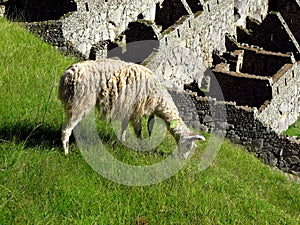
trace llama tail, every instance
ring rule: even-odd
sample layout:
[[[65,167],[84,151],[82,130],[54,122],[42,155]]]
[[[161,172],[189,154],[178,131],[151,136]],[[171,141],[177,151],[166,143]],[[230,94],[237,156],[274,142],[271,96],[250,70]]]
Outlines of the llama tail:
[[[72,66],[66,70],[61,78],[59,86],[58,98],[62,103],[66,104],[72,100],[74,96],[76,83],[76,79],[74,79],[75,75],[75,70]]]

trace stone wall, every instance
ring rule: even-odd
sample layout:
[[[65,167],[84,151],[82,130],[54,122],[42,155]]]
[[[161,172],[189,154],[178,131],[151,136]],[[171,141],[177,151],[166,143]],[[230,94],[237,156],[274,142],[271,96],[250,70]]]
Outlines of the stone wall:
[[[234,103],[229,102],[217,101],[213,99],[205,97],[198,97],[193,94],[189,94],[185,92],[173,92],[171,92],[173,99],[186,99],[190,98],[193,102],[193,106],[191,106],[191,101],[177,101],[176,103],[181,115],[188,125],[193,127],[196,122],[194,112],[192,109],[196,108],[198,115],[198,120],[207,127],[210,131],[215,130],[214,134],[218,130],[223,133],[226,138],[230,139],[233,143],[240,144],[248,148],[248,150],[253,152],[264,162],[272,166],[275,166],[284,171],[300,175],[300,141],[298,140],[279,135],[266,126],[257,119],[257,110],[248,107],[238,106]]]
[[[211,78],[209,90],[205,94],[218,100],[232,101],[241,106],[248,106],[254,108],[257,112],[256,119],[277,133],[281,133],[288,129],[289,126],[297,121],[300,113],[300,62],[296,62],[292,63],[290,62],[281,67],[273,76],[260,76],[236,72],[229,70],[229,65],[224,63],[218,64],[211,75],[210,73]],[[288,58],[292,61],[294,59]]]
[[[5,5],[0,5],[0,17],[4,17],[5,13],[6,9],[5,11]]]
[[[147,0],[143,1],[137,0],[116,0],[112,1],[100,0],[75,0],[71,2],[76,3],[77,11],[68,14],[60,20],[61,23],[61,30],[56,29],[48,31],[48,40],[50,34],[59,39],[56,42],[53,37],[50,43],[58,43],[61,45],[63,39],[67,46],[62,48],[69,48],[69,46],[81,53],[84,58],[89,58],[104,57],[110,47],[122,47],[121,51],[124,51],[130,35],[137,37],[137,35],[131,35],[129,25],[134,23],[143,22],[150,24],[159,42],[159,51],[153,49],[153,53],[147,61],[147,66],[156,72],[166,84],[166,85],[182,89],[184,84],[189,83],[196,79],[200,84],[203,77],[203,73],[208,67],[212,66],[212,53],[215,51],[222,53],[226,51],[225,40],[225,35],[229,33],[236,36],[236,26],[234,22],[234,8],[236,0],[212,0],[208,1],[198,0]],[[243,16],[252,15],[264,15],[266,10],[264,6],[267,0],[260,0],[259,2],[242,0],[247,3],[242,12]],[[36,31],[40,34],[45,34],[45,27],[52,29],[54,26],[44,26],[42,31]],[[117,43],[117,45],[110,45],[110,43]],[[147,33],[146,37],[153,34]],[[131,53],[127,51],[127,56]],[[173,64],[168,64],[171,60]],[[62,31],[63,38],[60,36]],[[99,48],[100,54],[97,51]],[[184,62],[184,69],[182,66]]]
[[[31,32],[36,34],[46,42],[52,45],[63,52],[64,53],[69,56],[74,56],[84,61],[85,57],[85,56],[70,44],[64,37],[62,27],[62,22],[59,20],[53,21],[33,22],[29,23],[25,23],[25,27]]]
[[[62,28],[62,22],[60,21],[45,21],[47,22],[42,22],[26,23],[25,25],[27,29],[31,32],[36,34],[44,40],[44,41],[49,43],[54,46],[59,47],[65,46],[65,39],[63,35]]]
[[[278,73],[273,76],[272,81],[272,99],[268,105],[259,113],[256,115],[258,120],[262,122],[266,126],[268,126],[278,133],[282,133],[283,131],[287,130],[290,125],[296,122],[299,116],[300,112],[300,62],[293,64],[286,64]]]
[[[205,132],[209,131],[208,130],[208,127],[204,126],[202,121],[199,120],[199,113],[202,113],[202,111],[198,111],[191,97],[192,96],[187,94],[183,91],[180,91],[172,89],[168,90],[172,97],[174,102],[175,103],[177,107],[181,117],[185,123],[189,125],[191,127],[197,130],[201,130]]]
[[[235,0],[235,8],[238,15],[238,17],[236,23],[237,26],[246,27],[246,21],[247,17],[254,19],[260,22],[264,20],[268,13],[269,4],[269,0]]]
[[[267,0],[252,1],[244,0],[212,0],[208,1],[198,0],[133,0],[115,0],[111,1],[103,0],[65,0],[61,1],[53,0],[40,1],[34,0],[23,1],[19,0],[10,0],[9,8],[13,11],[15,9],[22,10],[33,18],[24,20],[30,21],[56,19],[64,16],[62,23],[63,36],[68,43],[88,58],[92,47],[101,41],[114,41],[116,37],[126,30],[129,23],[139,19],[151,21],[163,32],[171,26],[179,27],[180,24],[175,24],[185,16],[189,16],[196,19],[190,19],[188,24],[189,28],[176,29],[177,35],[181,35],[180,39],[174,42],[185,42],[182,45],[195,52],[197,56],[202,57],[206,66],[211,66],[212,59],[211,54],[214,50],[221,52],[225,52],[224,39],[224,33],[228,32],[235,35],[234,12],[234,6],[242,8],[241,13],[243,17],[255,15],[263,18],[267,8]],[[174,38],[169,30],[161,35],[164,36],[168,34],[169,39]],[[192,34],[184,36],[185,31]],[[199,12],[202,12],[198,19]],[[195,32],[200,34],[195,36]]]
[[[160,40],[160,46],[159,51],[154,54],[147,66],[154,71],[157,76],[161,77],[163,82],[169,87],[174,87],[183,90],[183,86],[194,81],[201,83],[204,73],[208,67],[212,66],[212,54],[214,50],[222,53],[226,51],[225,42],[225,37],[226,33],[235,34],[235,30],[233,14],[233,0],[224,0],[222,1],[209,1],[210,5],[204,4],[204,11],[184,17],[174,25],[162,32]]]
[[[129,23],[135,21],[141,17],[145,20],[154,21],[156,4],[159,0],[114,0],[113,2],[104,0],[98,0],[96,1],[92,0],[88,1],[76,0],[78,6],[78,10],[68,17],[63,20],[63,33],[66,40],[88,58],[92,46],[99,42],[108,40],[112,41],[119,35],[126,30]]]

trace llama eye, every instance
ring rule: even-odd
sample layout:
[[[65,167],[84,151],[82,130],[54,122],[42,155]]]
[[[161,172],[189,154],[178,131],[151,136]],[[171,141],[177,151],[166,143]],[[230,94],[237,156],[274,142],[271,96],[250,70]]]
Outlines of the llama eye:
[[[185,149],[190,149],[194,146],[193,145],[192,143],[186,143],[185,147],[187,148]]]

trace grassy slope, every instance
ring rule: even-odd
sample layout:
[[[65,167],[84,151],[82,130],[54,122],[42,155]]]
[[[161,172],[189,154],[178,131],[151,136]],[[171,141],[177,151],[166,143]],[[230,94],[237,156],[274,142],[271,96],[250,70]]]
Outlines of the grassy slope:
[[[196,153],[186,167],[171,178],[158,184],[144,187],[132,187],[114,183],[98,175],[83,159],[75,145],[73,145],[70,156],[66,158],[63,154],[59,139],[60,129],[63,119],[63,111],[57,99],[57,84],[63,70],[76,60],[66,58],[49,46],[15,25],[9,24],[0,18],[0,170],[0,220],[2,224],[135,224],[137,218],[142,218],[152,224],[300,224],[300,185],[289,181],[282,175],[271,170],[253,156],[245,152],[243,148],[224,142],[215,163],[209,168],[201,173],[197,168],[205,143],[196,148]],[[112,145],[112,149],[118,158],[133,163],[137,161],[153,161],[161,156],[157,153],[143,154],[129,151],[117,145]],[[109,128],[101,131],[111,138],[113,131]],[[160,151],[168,151],[169,143],[164,143]]]

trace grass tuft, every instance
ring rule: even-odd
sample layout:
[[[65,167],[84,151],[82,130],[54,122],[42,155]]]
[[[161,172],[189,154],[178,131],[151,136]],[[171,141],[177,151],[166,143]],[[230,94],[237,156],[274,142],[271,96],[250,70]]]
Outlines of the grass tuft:
[[[286,130],[285,135],[292,136],[294,136],[300,139],[300,116],[299,118],[296,122],[295,124],[291,125],[287,131]]]

